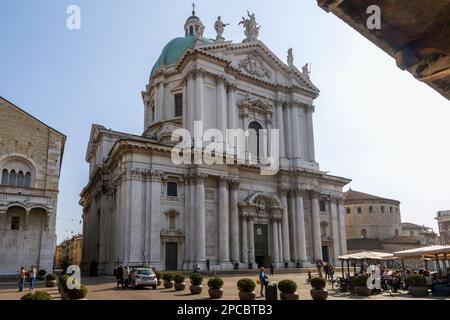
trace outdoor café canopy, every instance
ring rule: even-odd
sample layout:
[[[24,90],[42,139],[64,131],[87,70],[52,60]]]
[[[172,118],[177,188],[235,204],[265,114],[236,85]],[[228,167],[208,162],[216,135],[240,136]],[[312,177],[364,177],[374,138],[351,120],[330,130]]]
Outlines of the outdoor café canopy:
[[[431,246],[423,247],[406,250],[395,252],[394,251],[394,255],[402,258],[407,257],[420,257],[428,255],[450,255],[450,246],[437,245],[433,245]]]
[[[390,253],[377,252],[371,251],[365,251],[357,253],[349,254],[337,257],[341,260],[362,260],[366,259],[371,260],[385,260],[394,259],[394,255]]]

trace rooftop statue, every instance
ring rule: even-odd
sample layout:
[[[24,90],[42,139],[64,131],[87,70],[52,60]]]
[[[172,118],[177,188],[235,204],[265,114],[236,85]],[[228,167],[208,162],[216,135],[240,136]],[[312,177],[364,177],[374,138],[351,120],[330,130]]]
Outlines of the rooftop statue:
[[[253,12],[251,15],[249,11],[247,11],[248,19],[244,17],[242,17],[242,21],[238,24],[243,25],[245,29],[245,33],[246,39],[244,39],[244,42],[253,41],[257,41],[258,39],[260,26],[258,25],[256,21],[255,15]]]
[[[288,51],[287,62],[289,67],[293,67],[294,65],[293,49],[291,47]]]
[[[224,30],[224,28],[230,24],[228,23],[223,23],[221,19],[221,17],[220,15],[217,19],[217,20],[214,25],[214,27],[217,33],[216,41],[221,41],[226,40],[222,37]]]

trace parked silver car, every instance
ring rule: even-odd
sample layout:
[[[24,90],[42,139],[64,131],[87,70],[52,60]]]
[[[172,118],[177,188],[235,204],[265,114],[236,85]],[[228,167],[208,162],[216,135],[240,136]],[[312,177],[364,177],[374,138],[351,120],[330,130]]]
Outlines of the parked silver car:
[[[154,289],[156,289],[158,280],[156,276],[152,270],[148,268],[133,268],[130,274],[130,285],[134,287],[135,288],[142,287],[146,287],[150,286]]]

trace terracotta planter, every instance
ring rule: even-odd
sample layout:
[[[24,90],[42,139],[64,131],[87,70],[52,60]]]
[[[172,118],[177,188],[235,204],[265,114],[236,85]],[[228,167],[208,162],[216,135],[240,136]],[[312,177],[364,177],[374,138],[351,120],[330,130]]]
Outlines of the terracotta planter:
[[[196,295],[201,293],[202,291],[202,285],[192,285],[189,287],[191,294]]]
[[[280,299],[283,300],[299,300],[299,296],[297,292],[293,293],[285,293],[281,292],[280,295]]]
[[[169,289],[169,288],[173,288],[174,286],[174,281],[164,281],[164,288]]]
[[[357,286],[353,288],[356,295],[361,296],[370,296],[372,290],[367,287],[363,286]]]
[[[208,293],[211,299],[220,299],[223,295],[223,289],[221,288],[209,288]]]
[[[239,295],[240,300],[255,300],[256,298],[256,294],[253,290],[253,292],[245,292],[241,291],[240,290]]]
[[[175,283],[175,290],[178,291],[183,291],[185,290],[185,286],[186,286],[184,282],[182,283]]]
[[[424,297],[428,296],[428,288],[426,287],[411,287],[411,285],[408,289],[410,295],[414,297]]]
[[[326,300],[328,296],[328,291],[326,290],[321,290],[311,289],[310,292],[310,294],[314,301],[315,300]]]
[[[56,287],[57,285],[57,281],[55,280],[46,280],[45,284],[47,288],[48,287]]]

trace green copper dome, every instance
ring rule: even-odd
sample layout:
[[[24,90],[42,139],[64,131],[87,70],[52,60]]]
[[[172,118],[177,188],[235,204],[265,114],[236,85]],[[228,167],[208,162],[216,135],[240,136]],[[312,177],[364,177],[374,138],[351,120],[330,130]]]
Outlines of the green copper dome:
[[[184,37],[179,37],[172,40],[165,46],[159,58],[156,62],[152,69],[150,77],[151,78],[158,68],[163,65],[167,66],[176,63],[182,56],[186,49],[194,47],[195,36],[186,36]],[[201,41],[203,44],[208,43],[213,43],[214,41],[210,39],[205,38],[201,38]]]

